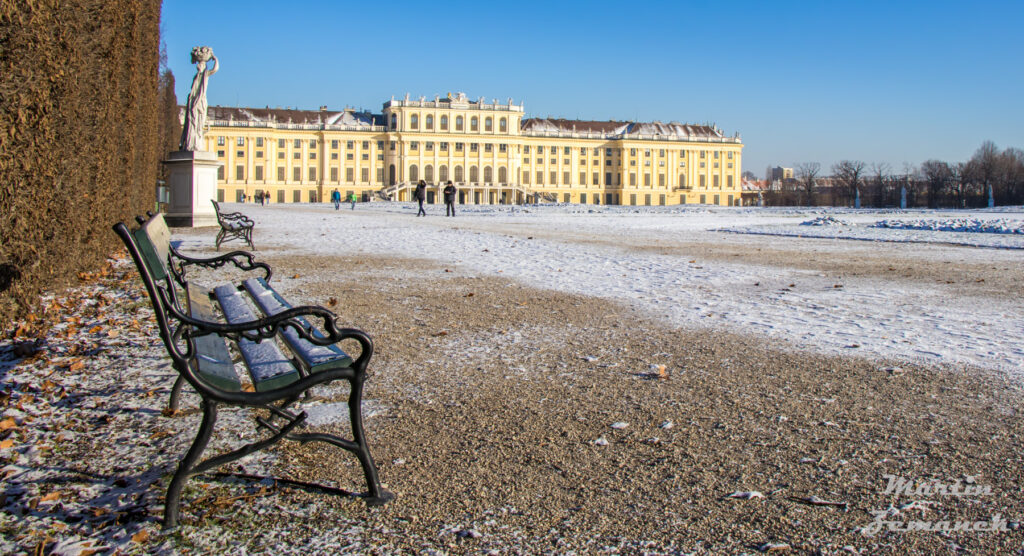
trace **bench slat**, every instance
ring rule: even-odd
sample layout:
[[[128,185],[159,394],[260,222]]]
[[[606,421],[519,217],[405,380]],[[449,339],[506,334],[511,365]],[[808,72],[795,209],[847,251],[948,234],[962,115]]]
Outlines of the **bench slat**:
[[[289,328],[284,330],[282,334],[286,342],[296,355],[301,359],[314,371],[351,367],[353,360],[345,352],[335,345],[327,346],[316,345],[301,337],[295,330]],[[243,286],[260,308],[268,315],[274,315],[291,308],[290,304],[286,301],[261,278],[244,280]],[[295,320],[311,330],[313,335],[318,338],[325,337],[318,330],[310,327],[308,321],[300,317]]]
[[[299,378],[299,373],[292,361],[285,356],[271,338],[258,343],[243,339],[238,342],[238,346],[246,362],[256,390],[261,392],[271,390],[291,383]],[[230,285],[223,285],[215,288],[214,292],[228,323],[232,324],[253,321],[259,319],[237,289]]]
[[[198,367],[197,372],[212,385],[227,391],[237,392],[241,390],[241,384],[236,372],[224,338],[213,333],[195,338],[197,353],[196,359]],[[209,296],[209,290],[189,283],[188,296],[189,313],[192,318],[209,322],[218,322],[212,302]]]

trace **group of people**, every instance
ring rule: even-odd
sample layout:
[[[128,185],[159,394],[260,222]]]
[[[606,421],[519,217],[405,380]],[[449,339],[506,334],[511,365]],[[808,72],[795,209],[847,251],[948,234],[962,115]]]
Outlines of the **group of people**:
[[[339,191],[336,188],[331,194],[331,200],[334,204],[336,210],[340,210],[340,205],[342,201],[342,197]],[[356,195],[357,194],[353,193],[349,195],[350,209],[354,210],[357,199]]]
[[[457,190],[452,181],[448,180],[443,190],[443,197],[446,208],[446,216],[455,217],[454,203]],[[417,216],[426,216],[423,204],[426,198],[426,189],[427,185],[424,180],[420,180],[413,195],[414,199],[418,201],[419,208]]]

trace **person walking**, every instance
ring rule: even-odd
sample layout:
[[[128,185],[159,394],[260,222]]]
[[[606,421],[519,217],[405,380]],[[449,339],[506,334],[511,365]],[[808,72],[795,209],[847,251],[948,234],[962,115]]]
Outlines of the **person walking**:
[[[340,192],[336,189],[331,193],[331,200],[334,205],[336,210],[339,210],[340,206],[341,198]]]
[[[456,193],[456,188],[453,184],[453,182],[449,180],[446,185],[443,191],[445,206],[446,204],[446,216],[455,217],[455,212],[454,205]]]
[[[354,210],[356,204],[357,198],[355,193],[350,194],[350,201],[351,205],[350,210]]]
[[[426,195],[426,184],[424,180],[420,180],[418,184],[414,193],[414,197],[418,202],[419,208],[417,216],[426,216],[426,214],[423,205]]]

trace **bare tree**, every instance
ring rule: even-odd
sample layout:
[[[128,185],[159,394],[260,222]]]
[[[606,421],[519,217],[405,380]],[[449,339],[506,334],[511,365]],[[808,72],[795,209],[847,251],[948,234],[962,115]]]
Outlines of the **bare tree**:
[[[814,204],[814,196],[816,188],[816,180],[821,168],[820,162],[806,162],[798,164],[795,172],[799,185],[799,187],[805,197],[806,203],[809,206]]]
[[[859,187],[866,165],[863,161],[859,161],[843,160],[833,165],[832,171],[835,178],[844,189],[843,194],[850,203],[856,196],[857,188]]]
[[[869,184],[871,204],[875,207],[894,204],[890,198],[889,191],[891,168],[889,164],[884,162],[877,162],[871,164],[868,171],[870,178]],[[868,177],[864,180],[868,183]]]
[[[927,204],[929,208],[937,208],[940,196],[944,194],[951,181],[952,173],[948,163],[933,159],[925,162],[921,165],[921,171],[925,183]]]

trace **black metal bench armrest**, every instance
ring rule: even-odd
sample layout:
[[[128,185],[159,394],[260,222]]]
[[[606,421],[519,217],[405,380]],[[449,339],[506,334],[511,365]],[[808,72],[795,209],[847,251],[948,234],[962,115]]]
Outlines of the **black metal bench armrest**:
[[[300,337],[316,345],[333,345],[345,339],[355,339],[360,345],[362,352],[353,365],[361,371],[372,355],[373,347],[372,340],[363,332],[357,329],[337,327],[334,313],[322,307],[314,306],[303,306],[292,308],[277,314],[252,321],[231,324],[198,320],[180,313],[174,307],[168,306],[169,311],[177,320],[194,328],[193,336],[216,334],[234,339],[245,339],[256,342],[275,337],[285,326],[294,329]],[[298,321],[297,317],[313,317],[321,322],[312,321],[311,327],[320,324],[319,329],[321,335],[315,335]]]
[[[252,226],[256,223],[252,219],[241,213],[235,213],[219,214],[220,218],[224,220],[232,221],[228,223],[234,223],[234,221],[240,222],[247,226]]]
[[[206,258],[190,257],[179,252],[171,245],[170,250],[173,256],[178,262],[178,270],[184,275],[183,269],[190,265],[213,269],[219,268],[229,262],[233,263],[235,267],[247,272],[261,268],[265,272],[264,280],[270,281],[273,272],[268,264],[261,262],[256,262],[253,254],[249,252],[238,250],[214,257]]]

